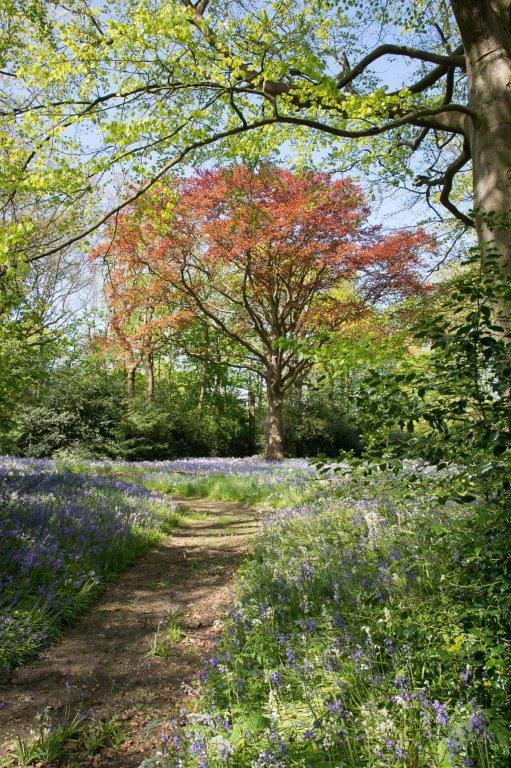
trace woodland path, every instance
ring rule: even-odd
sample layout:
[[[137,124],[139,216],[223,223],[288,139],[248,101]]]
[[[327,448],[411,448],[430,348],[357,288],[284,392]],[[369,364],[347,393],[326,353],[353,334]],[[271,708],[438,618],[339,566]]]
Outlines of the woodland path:
[[[0,686],[0,744],[16,737],[28,735],[38,714],[47,708],[56,722],[66,710],[88,712],[98,719],[118,717],[126,736],[118,749],[109,749],[79,765],[115,768],[131,768],[140,764],[158,744],[162,724],[170,719],[194,692],[193,684],[201,668],[204,655],[211,651],[221,630],[221,621],[232,603],[233,576],[259,526],[255,511],[234,503],[189,499],[175,502],[184,509],[187,522],[149,552],[112,584],[60,643],[42,652],[37,661],[16,671],[8,685]],[[171,645],[169,656],[163,658],[147,655],[160,621],[171,615],[176,616],[184,634],[183,639]]]

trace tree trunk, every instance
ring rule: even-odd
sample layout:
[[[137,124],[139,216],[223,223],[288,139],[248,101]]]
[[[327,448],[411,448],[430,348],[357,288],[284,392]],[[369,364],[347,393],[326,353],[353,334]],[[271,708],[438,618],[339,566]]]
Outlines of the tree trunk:
[[[266,422],[266,460],[280,461],[284,458],[283,447],[283,392],[277,383],[267,383],[267,404],[268,408]]]
[[[469,137],[473,166],[474,208],[483,215],[477,218],[477,232],[481,243],[493,240],[500,255],[504,272],[511,277],[511,5],[509,0],[450,0],[461,33],[467,61],[468,103],[475,116],[469,131]]]
[[[126,366],[127,380],[127,393],[130,398],[134,396],[135,386],[135,377],[137,365],[130,364]]]
[[[206,388],[206,380],[204,376],[201,382],[199,392],[197,408],[198,417],[201,418],[203,410]]]
[[[256,397],[254,391],[248,390],[247,396],[248,418],[248,455],[254,455],[257,449],[256,444]]]
[[[135,378],[136,372],[139,362],[135,358],[133,353],[125,353],[125,364],[127,380],[127,389],[128,397],[133,397],[135,392]]]
[[[154,397],[154,362],[152,353],[147,353],[145,360],[146,376],[146,393],[148,401],[153,401]]]

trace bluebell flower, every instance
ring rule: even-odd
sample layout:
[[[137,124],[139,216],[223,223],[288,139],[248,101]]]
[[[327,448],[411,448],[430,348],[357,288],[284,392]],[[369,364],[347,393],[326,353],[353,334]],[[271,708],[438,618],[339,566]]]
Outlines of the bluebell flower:
[[[435,712],[435,719],[437,723],[443,726],[447,726],[449,723],[449,716],[446,707],[437,700],[435,700],[432,705]]]
[[[348,718],[350,713],[345,707],[342,701],[336,699],[327,705],[330,712],[344,719]]]
[[[461,682],[465,685],[469,685],[472,679],[472,674],[468,667],[465,667],[460,673],[460,678]]]
[[[269,674],[269,679],[272,685],[276,687],[280,687],[282,684],[282,676],[280,672],[278,671],[274,671]]]
[[[285,653],[286,657],[289,662],[294,662],[296,659],[296,655],[293,649],[289,647],[285,649]]]
[[[484,713],[480,711],[474,711],[469,718],[469,723],[470,729],[475,735],[480,736],[487,736],[487,727],[488,721]]]

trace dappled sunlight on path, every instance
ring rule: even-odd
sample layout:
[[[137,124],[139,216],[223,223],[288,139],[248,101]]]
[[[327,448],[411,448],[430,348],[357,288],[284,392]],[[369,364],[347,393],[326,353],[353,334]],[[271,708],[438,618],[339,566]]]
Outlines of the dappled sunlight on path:
[[[118,754],[108,753],[101,759],[91,760],[90,765],[137,766],[156,742],[158,727],[192,692],[190,685],[200,670],[203,657],[212,647],[221,630],[221,619],[232,603],[231,587],[234,573],[258,528],[256,513],[237,504],[207,500],[185,500],[177,502],[185,508],[188,523],[153,549],[113,583],[99,600],[59,644],[42,652],[37,662],[16,670],[10,682],[0,687],[0,742],[28,734],[38,714],[47,709],[58,720],[69,706],[71,713],[80,710],[99,718],[118,717],[124,723],[127,736]],[[170,644],[163,655],[150,654],[150,650],[160,623],[174,616],[182,631],[182,639]]]

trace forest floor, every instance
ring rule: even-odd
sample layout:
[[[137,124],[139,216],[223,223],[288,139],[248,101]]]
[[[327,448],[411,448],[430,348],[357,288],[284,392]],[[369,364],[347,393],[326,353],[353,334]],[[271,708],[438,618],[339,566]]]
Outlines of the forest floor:
[[[158,545],[109,586],[97,603],[79,621],[60,643],[43,651],[36,662],[15,671],[8,685],[0,686],[0,744],[18,738],[28,739],[42,713],[55,721],[79,711],[101,722],[113,718],[121,727],[117,746],[106,748],[88,759],[77,754],[73,764],[96,768],[131,768],[137,766],[160,745],[161,727],[195,695],[197,678],[205,655],[211,652],[222,628],[222,620],[232,603],[233,577],[258,528],[257,513],[236,503],[188,499],[176,501],[185,511],[187,523]],[[166,626],[172,626],[176,632],[166,635]]]

